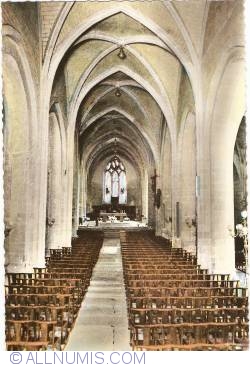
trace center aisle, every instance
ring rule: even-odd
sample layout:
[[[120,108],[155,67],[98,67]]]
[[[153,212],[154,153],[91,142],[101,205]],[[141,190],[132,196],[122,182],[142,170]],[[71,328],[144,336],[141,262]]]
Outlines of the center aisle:
[[[95,267],[93,273],[89,288],[81,307],[74,327],[69,337],[69,340],[65,349],[67,351],[90,351],[115,350],[120,351],[131,350],[129,343],[130,336],[128,326],[126,299],[125,289],[123,279],[122,259],[121,254],[119,232],[108,233],[107,231],[104,236],[104,241],[99,258]]]

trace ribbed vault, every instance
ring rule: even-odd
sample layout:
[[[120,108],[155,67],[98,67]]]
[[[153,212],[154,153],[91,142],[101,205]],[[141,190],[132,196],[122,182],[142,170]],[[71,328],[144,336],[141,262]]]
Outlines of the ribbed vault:
[[[88,196],[88,188],[97,169],[114,151],[129,162],[137,174],[140,180],[140,191],[138,195],[147,199],[152,209],[154,200],[149,188],[150,178],[154,171],[160,169],[159,162],[166,128],[171,138],[169,142],[169,153],[175,144],[177,127],[179,95],[185,69],[172,47],[165,43],[147,22],[142,22],[143,18],[138,19],[128,10],[119,11],[104,15],[103,19],[98,19],[88,28],[80,32],[80,26],[75,33],[64,52],[56,73],[52,90],[52,96],[58,94],[58,84],[63,82],[65,86],[64,95],[62,99],[67,116],[68,139],[71,144],[70,150],[77,146],[74,170],[79,170],[80,176],[72,185],[81,185],[80,180],[86,180],[82,194]],[[59,55],[68,40],[66,29],[64,25],[55,50],[55,55]],[[72,12],[68,15],[66,23],[73,20]],[[154,223],[154,210],[150,210],[152,223]]]

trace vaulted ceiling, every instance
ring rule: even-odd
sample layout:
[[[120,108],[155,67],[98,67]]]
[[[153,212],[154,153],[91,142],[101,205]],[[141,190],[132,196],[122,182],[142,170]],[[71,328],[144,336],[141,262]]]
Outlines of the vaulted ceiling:
[[[97,161],[97,157],[103,158],[106,152],[112,151],[115,139],[120,155],[126,154],[133,161],[140,165],[155,164],[159,157],[162,131],[164,124],[174,121],[177,114],[180,83],[184,69],[179,60],[160,38],[141,23],[121,11],[97,23],[81,35],[68,50],[61,62],[59,69],[64,76],[65,92],[65,109],[69,115],[71,107],[80,95],[82,96],[78,104],[75,126],[79,136],[79,143],[81,154],[89,161]],[[56,84],[60,79],[58,72],[53,86],[56,91]]]
[[[68,3],[62,7],[61,17],[56,25],[59,31],[54,41],[53,50],[54,60],[61,60],[58,65],[51,96],[63,94],[62,98],[67,119],[74,126],[79,138],[80,153],[86,162],[94,161],[90,156],[103,157],[102,151],[111,151],[115,138],[121,154],[125,154],[140,158],[137,164],[156,165],[160,156],[164,131],[169,130],[171,141],[175,141],[180,126],[181,116],[186,104],[191,111],[194,107],[192,71],[195,67],[197,59],[206,52],[204,42],[211,48],[211,28],[207,24],[212,22],[219,29],[218,21],[212,18],[214,6],[211,10],[210,2],[203,1],[173,2],[157,1],[153,2],[109,2],[86,2]],[[228,15],[232,15],[234,7],[231,3],[227,10]],[[50,53],[50,46],[45,49]]]

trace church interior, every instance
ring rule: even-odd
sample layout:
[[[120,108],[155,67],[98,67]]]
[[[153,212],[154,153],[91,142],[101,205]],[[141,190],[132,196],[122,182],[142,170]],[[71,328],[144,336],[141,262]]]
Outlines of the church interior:
[[[248,349],[248,259],[246,129],[244,1],[238,0],[137,1],[2,2],[3,148],[4,182],[5,319],[6,351],[84,350],[189,351],[240,351]]]

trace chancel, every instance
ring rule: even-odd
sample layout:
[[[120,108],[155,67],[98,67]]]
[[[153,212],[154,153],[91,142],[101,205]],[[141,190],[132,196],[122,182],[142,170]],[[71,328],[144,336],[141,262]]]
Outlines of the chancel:
[[[127,187],[127,181],[126,170],[124,165],[121,160],[116,153],[115,149],[115,154],[112,158],[108,160],[103,172],[103,191],[102,202],[99,203],[99,205],[92,205],[93,212],[87,213],[88,217],[95,219],[93,220],[99,219],[105,222],[108,220],[114,222],[114,219],[119,219],[122,223],[125,217],[128,220],[136,220],[136,209],[135,205],[130,205],[127,203],[128,191],[130,196],[130,187]]]
[[[141,351],[210,350],[248,350],[248,225],[246,151],[246,129],[244,4],[242,0],[134,1],[75,1],[1,2],[2,11],[4,183],[4,235],[5,267],[6,351],[84,350],[137,350]]]

